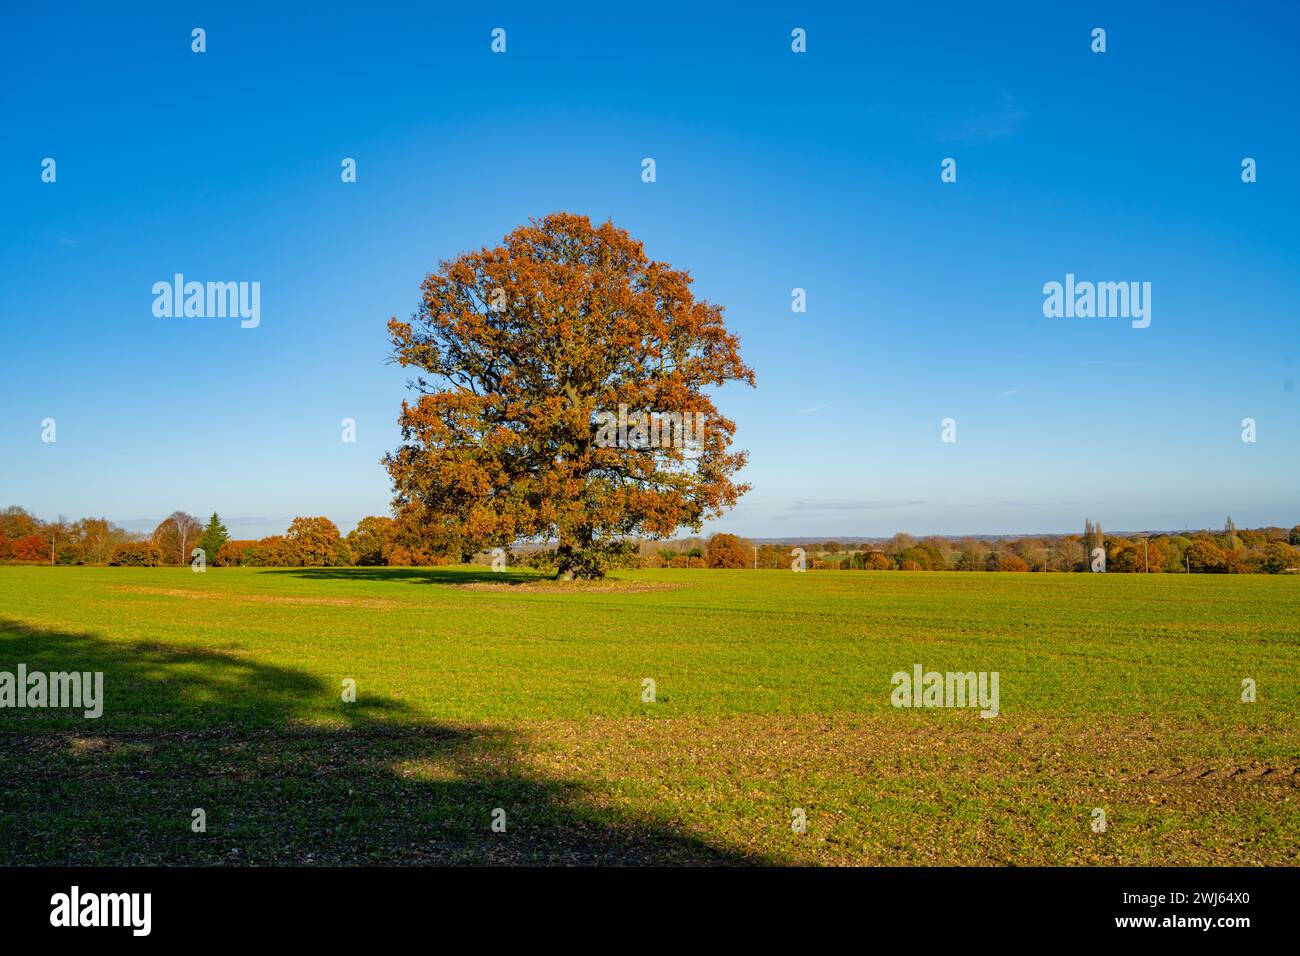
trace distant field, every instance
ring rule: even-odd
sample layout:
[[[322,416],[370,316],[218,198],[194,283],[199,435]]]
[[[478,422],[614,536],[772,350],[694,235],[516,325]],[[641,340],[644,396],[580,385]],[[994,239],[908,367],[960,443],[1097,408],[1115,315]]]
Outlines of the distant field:
[[[471,569],[147,569],[0,567],[0,671],[104,671],[106,706],[98,721],[55,710],[0,709],[0,863],[107,863],[750,862],[854,864],[1292,864],[1300,859],[1300,578],[1262,576],[723,571],[666,570],[622,573],[606,584],[566,589],[524,574]],[[891,675],[920,663],[926,670],[999,672],[1001,713],[891,707]],[[206,810],[207,833],[191,833],[192,809]],[[1243,678],[1256,681],[1258,702],[1241,702]],[[806,833],[791,832],[793,809],[806,812]],[[1091,831],[1094,807],[1106,811],[1106,832]],[[505,810],[506,833],[491,831],[493,809]],[[343,680],[356,680],[356,703],[341,700]],[[655,681],[656,702],[642,702],[643,678]]]

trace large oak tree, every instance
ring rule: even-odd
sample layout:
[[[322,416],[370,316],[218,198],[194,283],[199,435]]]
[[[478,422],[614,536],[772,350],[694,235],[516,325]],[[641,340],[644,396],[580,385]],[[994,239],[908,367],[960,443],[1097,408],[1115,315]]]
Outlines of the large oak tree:
[[[705,390],[734,380],[754,385],[754,373],[740,360],[737,338],[725,329],[722,308],[692,296],[690,275],[647,257],[641,243],[609,222],[596,227],[585,217],[558,212],[515,229],[495,248],[462,254],[425,277],[420,307],[409,321],[389,321],[396,362],[422,372],[410,385],[421,395],[402,405],[403,445],[383,459],[395,484],[397,512],[418,525],[439,551],[467,553],[528,538],[555,541],[560,577],[600,577],[623,538],[633,535],[664,537],[722,514],[749,488],[731,478],[745,464],[746,453],[729,450],[736,426],[720,414]],[[697,415],[698,430],[686,441],[653,441],[634,427],[641,413]],[[622,407],[629,422],[611,443],[608,422]]]

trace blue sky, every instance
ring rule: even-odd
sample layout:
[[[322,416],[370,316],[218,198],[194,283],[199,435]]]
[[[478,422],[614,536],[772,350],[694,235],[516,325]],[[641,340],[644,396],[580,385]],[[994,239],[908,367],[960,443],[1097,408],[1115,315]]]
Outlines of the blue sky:
[[[472,9],[323,3],[291,13],[273,4],[168,4],[6,11],[1,40],[0,271],[5,374],[0,377],[0,498],[45,516],[101,514],[143,530],[174,509],[222,514],[238,536],[280,532],[294,514],[328,514],[346,530],[362,515],[387,512],[391,486],[378,459],[395,445],[406,374],[387,363],[386,319],[414,311],[421,279],[440,259],[493,242],[529,217],[563,209],[614,221],[645,242],[649,253],[693,273],[697,294],[724,305],[759,387],[726,387],[717,402],[736,422],[754,490],[715,529],[759,536],[1074,531],[1088,514],[1113,530],[1300,523],[1300,124],[1299,12],[1282,4],[1050,4],[742,6],[710,14],[698,4],[550,9],[533,4]],[[242,330],[235,319],[155,319],[151,286],[180,272],[190,279],[261,282],[261,326]],[[1143,330],[1122,319],[1044,318],[1042,285],[1065,278],[1152,283],[1152,323]],[[1258,160],[1258,183],[1241,183],[1242,157]],[[357,159],[358,182],[340,182],[341,158]],[[807,29],[808,53],[790,52],[792,28]],[[791,288],[807,289],[808,312],[791,313]],[[492,28],[507,29],[507,53],[490,53]],[[1090,52],[1092,28],[1107,29],[1107,53]],[[957,443],[940,442],[941,419],[957,420]],[[207,53],[190,52],[192,28],[207,30]],[[1241,442],[1242,418],[1257,419],[1258,442]],[[939,181],[944,157],[957,160],[957,183]],[[357,442],[340,441],[342,418],[357,420]],[[41,182],[42,158],[57,160],[57,182]],[[645,156],[657,160],[657,183],[640,181]],[[57,420],[57,442],[40,441],[44,418]]]

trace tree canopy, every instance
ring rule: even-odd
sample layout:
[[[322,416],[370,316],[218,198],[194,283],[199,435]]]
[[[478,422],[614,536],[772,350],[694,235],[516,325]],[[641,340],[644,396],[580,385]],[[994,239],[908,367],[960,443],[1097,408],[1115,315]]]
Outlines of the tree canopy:
[[[155,529],[152,536],[152,542],[164,556],[164,560],[178,564],[188,564],[191,558],[191,550],[196,544],[203,529],[194,517],[182,511],[176,511],[163,520]]]
[[[214,512],[199,539],[199,547],[205,551],[206,560],[210,561],[214,560],[229,537],[227,529],[221,521],[218,514]]]
[[[585,217],[558,212],[513,230],[498,247],[462,254],[425,277],[420,307],[410,320],[388,322],[396,362],[422,372],[411,384],[420,397],[402,405],[402,446],[383,459],[395,485],[395,510],[413,520],[439,549],[451,546],[467,553],[528,538],[555,540],[560,577],[599,576],[626,536],[664,537],[722,515],[749,487],[732,481],[747,455],[729,450],[736,426],[721,415],[704,389],[735,381],[754,384],[754,374],[740,359],[738,341],[725,327],[721,307],[693,297],[689,274],[648,258],[641,243],[609,222],[596,227]],[[650,415],[668,416],[679,425],[655,430]],[[684,441],[682,422],[693,423]]]

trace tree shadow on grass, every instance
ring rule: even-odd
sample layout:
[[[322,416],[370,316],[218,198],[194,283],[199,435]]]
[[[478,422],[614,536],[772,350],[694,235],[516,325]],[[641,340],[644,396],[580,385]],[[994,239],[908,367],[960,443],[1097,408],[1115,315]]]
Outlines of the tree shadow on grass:
[[[487,568],[469,568],[465,566],[429,567],[386,567],[313,567],[272,569],[264,570],[263,574],[282,575],[312,580],[379,581],[420,584],[462,585],[476,583],[509,584],[539,584],[553,581],[552,577],[531,571],[509,570],[494,572]]]
[[[86,720],[79,710],[0,709],[0,865],[577,864],[742,864],[768,861],[723,849],[653,821],[629,819],[594,805],[588,791],[574,782],[540,777],[524,764],[526,742],[504,728],[442,726],[418,720],[403,703],[385,699],[342,703],[339,691],[313,676],[227,652],[109,641],[92,634],[41,629],[0,617],[0,671],[57,672],[104,672],[104,716]],[[338,701],[336,726],[311,726],[328,700]],[[193,833],[194,810],[205,812],[206,832]],[[505,832],[493,832],[494,811],[504,810]]]

